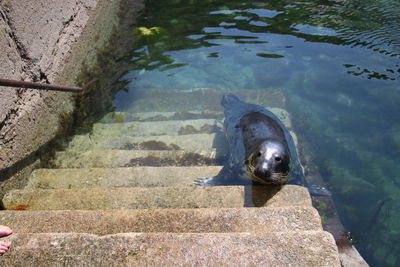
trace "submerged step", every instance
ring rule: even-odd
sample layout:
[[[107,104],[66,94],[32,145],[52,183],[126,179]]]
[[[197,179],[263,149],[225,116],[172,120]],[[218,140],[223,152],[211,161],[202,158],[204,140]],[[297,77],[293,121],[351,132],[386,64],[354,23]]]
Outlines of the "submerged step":
[[[304,231],[300,232],[254,233],[187,233],[183,234],[173,233],[129,233],[101,236],[89,234],[64,233],[34,234],[13,234],[9,239],[12,243],[12,249],[2,256],[2,265],[7,266],[54,266],[62,263],[69,266],[341,266],[336,246],[332,235],[323,231]]]
[[[72,210],[50,211],[0,211],[0,225],[8,225],[17,233],[43,233],[47,232],[58,233],[68,232],[97,234],[101,235],[131,232],[177,232],[191,233],[212,232],[269,232],[292,231],[322,230],[321,222],[318,212],[312,207],[305,207],[298,206],[294,207],[260,208],[240,208],[168,209],[140,210]]]
[[[194,186],[184,187],[152,187],[144,188],[140,187],[120,188],[65,189],[10,190],[3,198],[3,205],[6,210],[83,210],[106,209],[146,209],[169,208],[236,208],[245,206],[270,207],[295,206],[311,206],[311,199],[307,189],[303,187],[291,185],[269,187],[263,186],[225,186],[203,187]]]
[[[173,125],[173,127],[180,125],[183,127],[192,123],[200,130],[202,125],[200,123],[202,120],[205,124],[203,125],[222,126],[220,121],[223,121],[224,115],[222,110],[216,111],[196,111],[188,110],[190,111],[174,112],[156,112],[152,111],[146,112],[136,112],[132,113],[128,112],[112,112],[105,115],[100,121],[101,122],[95,124],[94,130],[102,132],[103,128],[109,127],[111,133],[111,129],[124,129],[125,131],[129,128],[120,124],[129,124],[129,122],[136,122],[131,124],[133,128],[128,135],[135,134],[137,129],[134,128],[134,125],[141,125],[137,122],[154,122],[147,125],[154,126],[159,129],[161,125]],[[286,127],[291,128],[292,126],[289,113],[285,109],[277,107],[265,107],[272,112],[284,123]],[[206,130],[210,127],[204,127],[202,131]],[[165,131],[165,128],[160,130]]]
[[[223,111],[214,112],[202,111],[204,112],[192,111],[186,112],[138,112],[134,113],[124,112],[111,112],[104,116],[99,123],[95,123],[93,127],[93,134],[113,135],[122,134],[131,136],[154,135],[183,133],[190,132],[213,132],[217,128],[222,128],[222,123],[224,116]],[[292,126],[289,113],[285,109],[274,107],[265,107],[280,119],[286,127],[291,128]]]
[[[266,106],[284,108],[286,102],[284,94],[282,90],[265,88],[261,90],[225,90],[205,89],[189,90],[147,89],[140,89],[134,90],[138,97],[137,97],[128,108],[128,112],[132,113],[139,112],[152,112],[156,111],[161,112],[183,112],[191,110],[202,110],[223,111],[220,102],[223,95],[227,93],[234,93],[240,96],[246,102]]]
[[[110,168],[125,167],[148,166],[193,166],[214,165],[218,165],[219,155],[215,149],[204,149],[196,152],[188,152],[180,150],[94,150],[83,152],[57,152],[55,158],[48,164],[53,168]]]
[[[100,121],[100,123],[117,123],[137,121],[155,121],[178,120],[183,120],[206,119],[222,119],[224,114],[220,111],[198,110],[189,110],[191,111],[173,112],[156,112],[158,111],[138,112],[133,113],[125,112],[111,112],[105,115]]]
[[[72,152],[89,150],[104,149],[135,150],[181,150],[193,152],[200,151],[204,149],[211,149],[216,148],[223,153],[227,154],[228,149],[224,135],[222,133],[218,134],[200,134],[178,135],[143,136],[134,137],[126,136],[113,137],[96,135],[76,135],[69,144],[67,151]]]
[[[212,119],[198,119],[196,120],[179,120],[165,121],[143,122],[108,123],[95,123],[93,126],[93,135],[114,136],[119,136],[123,135],[128,136],[142,136],[165,135],[180,135],[185,134],[208,133],[212,133],[222,128],[222,122]]]
[[[28,184],[25,189],[71,189],[92,188],[101,187],[105,188],[118,187],[151,187],[174,186],[186,186],[193,185],[194,180],[198,178],[216,176],[222,168],[221,166],[204,166],[200,167],[194,166],[189,167],[145,167],[123,168],[94,168],[72,169],[39,169],[34,171],[31,175]]]

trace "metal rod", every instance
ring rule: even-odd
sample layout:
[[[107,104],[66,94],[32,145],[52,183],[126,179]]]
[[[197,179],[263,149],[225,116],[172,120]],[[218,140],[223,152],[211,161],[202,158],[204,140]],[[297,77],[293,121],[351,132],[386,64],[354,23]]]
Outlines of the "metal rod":
[[[60,91],[67,92],[80,92],[84,90],[84,88],[77,87],[73,87],[54,85],[35,82],[19,81],[18,80],[2,79],[0,77],[0,86],[12,87],[25,88],[35,89],[44,90]]]

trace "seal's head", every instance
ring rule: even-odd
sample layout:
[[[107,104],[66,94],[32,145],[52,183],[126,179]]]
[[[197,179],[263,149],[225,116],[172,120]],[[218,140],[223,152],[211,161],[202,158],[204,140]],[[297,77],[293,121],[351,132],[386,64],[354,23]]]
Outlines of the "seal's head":
[[[289,152],[284,144],[278,140],[265,140],[255,147],[252,153],[249,154],[245,162],[247,171],[250,175],[254,181],[264,184],[283,184],[287,182],[290,169],[290,161]]]

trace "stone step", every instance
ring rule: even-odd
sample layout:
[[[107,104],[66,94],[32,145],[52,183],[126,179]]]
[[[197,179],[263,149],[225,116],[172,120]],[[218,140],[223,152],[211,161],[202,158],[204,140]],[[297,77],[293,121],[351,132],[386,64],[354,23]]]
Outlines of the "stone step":
[[[57,152],[55,158],[49,162],[49,167],[54,168],[110,168],[125,167],[148,166],[193,166],[214,165],[218,165],[218,161],[221,160],[215,149],[204,149],[196,152],[188,152],[180,150],[94,150],[82,152]]]
[[[340,266],[337,249],[332,235],[323,231],[304,231],[300,232],[250,233],[127,233],[112,235],[100,236],[89,234],[66,233],[22,234],[15,233],[7,239],[12,242],[12,249],[1,257],[2,266]]]
[[[137,210],[79,210],[33,211],[0,211],[0,225],[7,225],[17,233],[65,233],[69,232],[80,233],[88,233],[101,235],[131,232],[158,232],[191,233],[220,232],[270,232],[322,230],[321,222],[318,212],[312,207],[305,207],[298,206],[294,207],[260,208],[235,208],[171,209]]]
[[[123,168],[94,168],[72,169],[37,169],[32,173],[25,189],[70,189],[93,188],[132,187],[148,187],[187,186],[192,185],[196,178],[216,176],[222,168],[221,166],[204,166],[200,167],[194,166],[190,167],[145,167]]]
[[[191,111],[175,112],[159,112],[155,111],[130,113],[128,112],[111,112],[105,115],[98,123],[118,123],[138,121],[155,121],[178,120],[184,120],[207,119],[223,119],[223,111],[195,110],[189,110]]]
[[[222,121],[213,119],[198,119],[196,120],[175,120],[161,121],[139,122],[111,123],[95,123],[93,126],[93,135],[112,136],[143,136],[166,135],[178,135],[202,133],[213,133],[222,129]]]
[[[223,133],[216,134],[203,134],[177,135],[142,136],[135,137],[127,136],[112,137],[97,135],[80,135],[74,136],[73,140],[70,142],[66,151],[71,152],[83,151],[101,149],[138,150],[181,150],[193,152],[199,151],[206,148],[209,149],[217,148],[222,153],[227,154],[228,148],[225,137]]]
[[[135,89],[135,96],[130,106],[125,109],[130,113],[143,112],[184,112],[194,110],[200,110],[223,111],[220,102],[224,93],[234,93],[238,95],[247,102],[264,106],[284,108],[286,100],[282,90],[276,89],[250,90],[220,90],[208,89],[186,90],[176,90],[164,89],[160,90],[156,89]]]
[[[103,127],[102,124],[119,124],[133,122],[159,122],[157,123],[168,121],[169,124],[172,124],[177,121],[192,123],[196,125],[200,124],[195,120],[203,121],[207,124],[214,125],[213,122],[217,122],[217,126],[221,126],[218,124],[223,120],[224,116],[222,111],[191,111],[184,112],[137,112],[133,113],[125,112],[111,112],[105,115],[95,126],[98,127]],[[291,128],[292,126],[289,113],[284,109],[276,107],[265,107],[272,112],[284,123],[286,127]],[[134,133],[134,131],[130,131],[130,135]],[[160,126],[156,124],[159,129]]]
[[[3,207],[8,210],[84,210],[107,209],[135,209],[180,208],[236,208],[245,206],[270,207],[295,206],[311,206],[311,199],[307,189],[303,187],[292,185],[270,187],[264,186],[225,186],[203,187],[194,186],[184,187],[152,187],[144,188],[140,187],[118,188],[67,189],[12,190],[7,192],[3,199]]]
[[[176,120],[145,121],[122,122],[106,123],[95,123],[93,126],[93,135],[122,136],[120,135],[133,136],[169,135],[177,135],[199,133],[212,133],[219,131],[223,128],[222,121],[222,112],[221,115],[221,119],[198,119]],[[289,113],[285,110],[280,108],[267,108],[272,112],[284,123],[287,128],[291,128],[292,126]],[[138,113],[142,115],[135,115],[135,113],[128,116],[143,116],[143,113]],[[130,113],[122,113],[126,115]]]

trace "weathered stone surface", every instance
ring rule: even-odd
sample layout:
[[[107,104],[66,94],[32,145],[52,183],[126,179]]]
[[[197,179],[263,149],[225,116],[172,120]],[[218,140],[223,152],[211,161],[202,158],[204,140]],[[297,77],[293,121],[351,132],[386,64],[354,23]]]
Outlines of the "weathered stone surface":
[[[3,199],[3,205],[6,210],[71,210],[118,209],[146,209],[169,208],[211,208],[215,207],[228,208],[234,208],[246,206],[269,207],[296,206],[311,206],[311,199],[306,188],[292,185],[287,185],[282,187],[242,186],[233,186],[199,187],[195,186],[185,187],[162,187],[142,188],[138,187],[126,188],[118,188],[68,189],[12,190],[7,193]]]
[[[70,189],[97,188],[101,187],[105,188],[118,187],[139,187],[186,186],[193,185],[194,180],[198,178],[214,176],[218,174],[222,167],[220,166],[209,166],[175,167],[145,167],[123,168],[106,168],[60,169],[38,169],[33,172],[25,189]]]
[[[369,265],[360,254],[354,246],[354,245],[350,246],[344,246],[339,248],[339,256],[341,263],[343,267],[351,267],[355,266],[360,267],[369,267]]]
[[[123,150],[156,149],[163,150],[182,150],[194,152],[206,149],[212,149],[218,147],[218,150],[226,154],[228,149],[227,147],[225,138],[223,134],[192,134],[188,135],[170,135],[148,136],[142,136],[134,137],[126,136],[114,137],[94,135],[76,135],[71,142],[70,142],[66,151],[71,152],[75,152],[89,150],[120,149]]]
[[[11,78],[56,83],[61,79],[65,85],[72,85],[75,81],[77,70],[81,69],[81,62],[91,55],[95,55],[97,48],[104,46],[110,36],[114,24],[109,22],[116,17],[120,1],[91,0],[87,1],[69,0],[57,0],[21,1],[5,0],[0,2],[0,46],[1,50],[0,57],[1,69],[0,73],[3,78]],[[7,168],[24,159],[51,139],[59,129],[60,114],[66,114],[72,111],[73,105],[70,94],[32,90],[17,90],[3,87],[0,91],[0,158],[0,171]],[[83,40],[93,40],[95,35],[101,35],[90,46]],[[105,21],[110,24],[103,28]],[[67,60],[69,67],[64,67]],[[73,74],[69,76],[64,73]]]
[[[68,232],[97,234],[102,235],[129,232],[181,232],[185,233],[228,232],[264,232],[297,231],[322,230],[320,218],[317,211],[311,207],[294,207],[260,208],[233,208],[173,209],[135,210],[87,210],[33,211],[0,211],[0,225],[8,225],[17,233],[41,233],[52,232],[64,233]]]
[[[61,63],[69,54],[72,49],[72,45],[78,40],[88,20],[88,13],[95,8],[97,1],[93,0],[84,3],[74,0],[63,1],[59,0],[55,1],[44,0],[36,1],[16,1],[6,0],[1,2],[0,9],[2,20],[3,29],[7,32],[6,43],[1,42],[2,48],[7,49],[9,53],[1,54],[1,59],[9,69],[3,69],[4,78],[12,78],[32,80],[37,80],[41,79],[53,82],[58,72],[62,70]],[[7,93],[1,101],[8,104],[0,105],[1,113],[3,118],[0,122],[3,126],[0,132],[0,169],[7,167],[24,157],[48,141],[57,132],[59,112],[71,112],[73,103],[68,103],[70,97],[66,94],[57,94],[53,92],[41,92],[29,90],[16,92],[12,89],[0,89],[2,90],[13,90],[13,93]]]
[[[180,150],[97,150],[82,152],[58,152],[55,159],[51,162],[52,167],[59,168],[112,168],[123,167],[146,166],[191,166],[216,165],[216,156],[218,155],[215,150],[207,150],[207,148],[203,150],[194,152],[187,152]]]
[[[58,69],[62,61],[72,48],[73,44],[81,34],[89,18],[89,12],[95,8],[97,4],[97,0],[89,0],[84,3],[74,0],[58,0],[20,1],[4,0],[3,5],[16,39],[25,57],[36,62],[36,67],[44,72],[52,68]]]
[[[9,26],[6,22],[0,8],[0,47],[2,52],[0,58],[0,76],[1,78],[7,77],[10,79],[20,79],[23,67],[23,63],[21,58],[18,52],[17,46],[15,42],[11,37],[12,31]],[[18,95],[16,91],[12,89],[11,90],[1,87],[0,90],[0,123],[6,120],[7,115],[8,116],[8,111],[12,109],[15,104],[18,100]]]
[[[13,234],[10,238],[13,248],[1,258],[3,266],[340,266],[337,250],[333,238],[329,233],[321,231],[305,231],[303,232],[250,233],[206,233],[202,234],[130,233],[102,236],[86,234]]]

